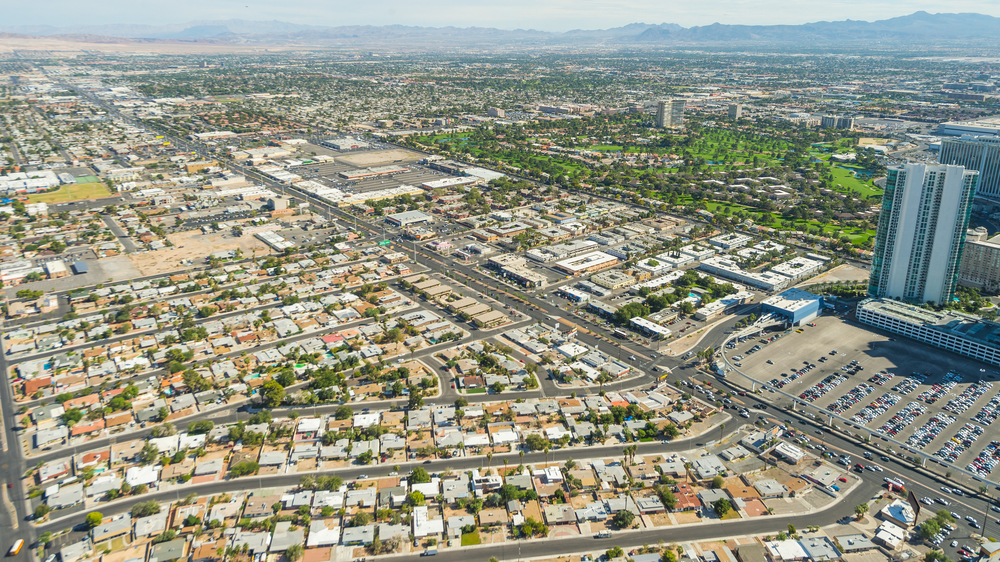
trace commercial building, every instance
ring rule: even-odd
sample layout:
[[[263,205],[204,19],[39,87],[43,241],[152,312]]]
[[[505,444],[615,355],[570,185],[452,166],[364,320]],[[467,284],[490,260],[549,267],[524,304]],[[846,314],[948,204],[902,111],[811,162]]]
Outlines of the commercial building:
[[[939,158],[940,164],[962,166],[968,170],[974,170],[979,172],[979,178],[977,184],[977,194],[989,197],[1000,198],[1000,136],[988,136],[964,135],[958,139],[946,139],[942,141]]]
[[[614,266],[619,263],[619,259],[606,253],[597,251],[585,254],[557,262],[554,265],[555,269],[562,271],[570,275],[578,275],[600,271]]]
[[[640,317],[635,317],[630,320],[630,323],[633,328],[640,332],[650,336],[654,339],[668,338],[671,333],[671,330],[665,327],[659,325],[653,322]]]
[[[822,308],[823,298],[819,296],[800,289],[791,288],[777,295],[769,297],[761,302],[762,308],[762,314],[774,314],[782,317],[795,326],[810,321],[818,316]]]
[[[737,233],[728,233],[726,234],[722,234],[709,239],[708,242],[713,245],[723,249],[728,250],[743,247],[753,240],[751,236]]]
[[[357,180],[372,177],[391,175],[408,171],[406,167],[394,165],[386,165],[388,166],[371,167],[362,169],[339,172],[339,176],[345,179],[352,180]]]
[[[482,182],[481,178],[471,177],[450,177],[425,182],[419,185],[428,191],[438,189],[445,189],[470,185],[475,185]]]
[[[735,309],[753,299],[753,294],[749,292],[741,291],[740,292],[721,298],[697,309],[694,314],[695,319],[702,321],[706,321],[712,318],[724,315],[730,313]]]
[[[494,310],[473,318],[473,322],[480,328],[492,328],[507,323],[509,320],[507,316],[500,312]]]
[[[430,223],[434,220],[432,216],[420,211],[407,211],[386,216],[385,221],[397,227],[406,227],[412,225]]]
[[[544,286],[546,282],[546,278],[542,275],[529,270],[526,266],[526,261],[524,257],[516,254],[503,254],[496,256],[490,257],[487,262],[487,266],[502,274],[504,277],[512,280],[526,287],[532,288],[536,288]]]
[[[673,98],[669,99],[657,101],[656,128],[679,127],[683,125],[684,113],[684,100],[679,98]]]
[[[787,276],[771,272],[755,272],[743,270],[735,261],[719,256],[715,256],[702,261],[698,269],[717,276],[736,281],[743,284],[770,291],[778,291],[787,287],[792,279]]]
[[[635,278],[621,271],[616,270],[612,271],[606,271],[592,276],[590,280],[594,283],[602,287],[612,290],[620,289],[631,285],[635,283]]]
[[[960,285],[981,289],[992,293],[1000,290],[1000,235],[988,239],[988,231],[982,226],[967,232],[965,245],[961,261],[958,281]]]
[[[948,302],[954,293],[978,173],[959,166],[942,165],[932,166],[914,163],[888,169],[879,226],[875,243],[868,294],[878,297],[888,297],[920,302]]]
[[[1000,324],[983,320],[971,315],[955,311],[938,312],[887,299],[866,299],[859,303],[857,309],[857,319],[863,323],[917,340],[933,346],[995,365],[1000,365]]]
[[[321,146],[339,151],[348,150],[364,149],[370,147],[369,143],[362,141],[344,137],[346,138],[339,138],[322,141]]]
[[[729,104],[728,109],[728,117],[731,119],[740,119],[742,116],[742,111],[743,107],[742,104]]]
[[[805,257],[798,257],[774,266],[770,271],[781,274],[786,276],[793,280],[797,280],[812,276],[819,272],[824,267],[825,262],[813,260]]]
[[[945,136],[980,135],[1000,135],[1000,117],[989,117],[969,120],[947,122],[941,123],[938,127],[938,134]]]

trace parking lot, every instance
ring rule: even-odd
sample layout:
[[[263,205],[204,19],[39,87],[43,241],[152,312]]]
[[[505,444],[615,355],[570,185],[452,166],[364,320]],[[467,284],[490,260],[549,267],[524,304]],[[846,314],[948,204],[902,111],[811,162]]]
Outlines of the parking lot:
[[[850,421],[848,430],[865,429],[877,431],[905,444],[910,448],[988,478],[996,480],[1000,473],[992,474],[1000,459],[1000,440],[994,442],[987,430],[1000,414],[1000,373],[989,366],[900,337],[885,335],[833,316],[817,318],[815,326],[805,326],[788,331],[770,343],[762,343],[763,338],[751,338],[726,351],[731,360],[742,364],[741,370],[766,385],[765,389],[779,404],[783,401],[774,389],[796,396],[810,405],[805,411],[818,415],[822,412],[834,413]]]
[[[310,180],[343,190],[349,193],[363,193],[376,190],[408,185],[416,187],[425,182],[450,177],[448,174],[420,166],[412,162],[399,162],[398,165],[408,168],[408,171],[384,176],[378,176],[362,179],[348,180],[339,176],[339,172],[352,171],[362,169],[352,165],[336,162],[328,162],[305,165],[288,169],[294,173],[299,175],[305,180]]]

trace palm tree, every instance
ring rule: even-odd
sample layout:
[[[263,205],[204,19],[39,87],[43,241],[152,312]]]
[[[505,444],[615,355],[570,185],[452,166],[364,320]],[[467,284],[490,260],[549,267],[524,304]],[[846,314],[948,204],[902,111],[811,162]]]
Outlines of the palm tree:
[[[595,380],[599,383],[600,387],[600,391],[603,392],[603,386],[605,383],[612,382],[613,379],[606,373],[602,372]]]
[[[506,476],[509,460],[509,459],[505,457],[503,460],[505,469],[504,468],[504,473]]]
[[[726,425],[723,423],[721,424],[720,425],[720,437],[719,441],[721,444],[723,437],[723,433],[725,429]]]
[[[548,458],[549,451],[549,447],[544,448],[545,458],[546,466],[548,462],[547,458]]]
[[[486,457],[488,462],[487,471],[489,471],[490,470],[492,458],[493,456],[492,452],[487,452]]]

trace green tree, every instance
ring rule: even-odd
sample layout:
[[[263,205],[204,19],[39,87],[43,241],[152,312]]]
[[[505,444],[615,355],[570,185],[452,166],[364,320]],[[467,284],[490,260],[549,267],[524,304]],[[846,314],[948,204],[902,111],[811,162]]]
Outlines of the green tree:
[[[612,520],[615,526],[620,529],[626,529],[631,527],[635,519],[635,515],[630,511],[625,509],[620,511],[619,511],[613,516]]]
[[[424,468],[418,466],[411,472],[409,480],[412,483],[416,484],[423,483],[427,483],[431,482],[431,477]]]
[[[304,549],[301,544],[296,544],[288,547],[285,552],[285,557],[291,562],[295,562],[300,559],[303,555]]]
[[[932,540],[934,536],[938,534],[941,530],[939,523],[934,519],[930,519],[918,526],[918,533],[921,538],[928,541]]]
[[[277,381],[271,380],[262,385],[261,395],[262,403],[265,407],[272,408],[278,407],[284,402],[286,395],[284,388]]]
[[[99,512],[94,511],[89,513],[85,516],[85,523],[88,528],[92,529],[96,527],[102,523],[103,519],[103,514]]]
[[[725,484],[724,478],[720,475],[718,475],[713,478],[712,483],[712,489],[722,489]]]
[[[47,504],[43,503],[37,506],[34,511],[34,517],[36,520],[40,520],[44,518],[51,510],[51,509]]]
[[[716,513],[721,517],[723,517],[732,510],[732,506],[728,499],[722,498],[712,503],[713,508]]]
[[[145,517],[159,513],[161,509],[159,502],[155,500],[151,500],[135,504],[131,509],[130,513],[133,518]]]
[[[867,503],[861,503],[855,507],[854,511],[857,519],[861,519],[869,510],[869,507]]]
[[[255,461],[246,460],[248,461],[242,461],[231,467],[230,472],[233,477],[238,477],[255,474],[259,469],[259,464]]]

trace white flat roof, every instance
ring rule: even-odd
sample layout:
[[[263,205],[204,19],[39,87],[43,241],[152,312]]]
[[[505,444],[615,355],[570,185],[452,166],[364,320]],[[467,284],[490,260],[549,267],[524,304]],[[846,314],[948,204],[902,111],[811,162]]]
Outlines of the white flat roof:
[[[556,265],[564,269],[572,271],[582,271],[589,268],[617,260],[618,258],[600,251],[596,251],[556,262]]]

